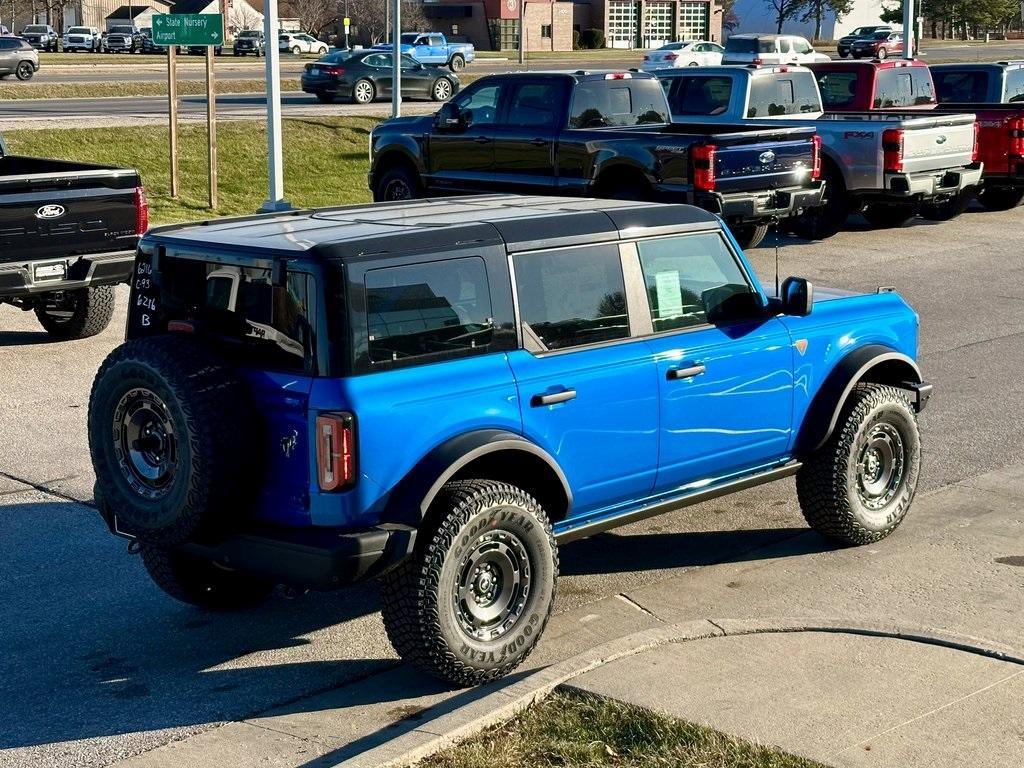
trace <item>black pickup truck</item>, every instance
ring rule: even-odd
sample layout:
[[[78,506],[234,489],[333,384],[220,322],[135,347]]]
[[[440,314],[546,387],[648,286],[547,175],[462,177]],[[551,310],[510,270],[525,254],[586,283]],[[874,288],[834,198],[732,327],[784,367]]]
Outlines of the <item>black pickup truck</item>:
[[[396,118],[383,122],[372,131],[369,184],[376,201],[491,191],[692,203],[723,217],[743,248],[759,243],[773,220],[786,218],[821,204],[819,144],[813,127],[792,127],[746,122],[733,125],[672,124],[669,106],[658,79],[641,72],[577,72],[495,74],[474,82],[433,116]]]
[[[58,339],[82,338],[100,333],[111,321],[114,303],[113,285],[130,280],[138,238],[148,227],[148,205],[137,171],[8,154],[6,146],[0,135],[0,305],[6,303],[35,313],[45,330]]]

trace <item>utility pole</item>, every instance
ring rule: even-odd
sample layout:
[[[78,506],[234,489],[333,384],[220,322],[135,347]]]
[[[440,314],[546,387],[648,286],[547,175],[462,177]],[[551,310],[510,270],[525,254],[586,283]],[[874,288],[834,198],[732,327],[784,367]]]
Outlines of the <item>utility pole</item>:
[[[916,24],[916,17],[914,4],[914,0],[904,0],[903,5],[903,25],[904,47],[904,58],[910,60],[915,58]]]
[[[394,0],[393,13],[392,47],[393,59],[392,115],[392,117],[399,117],[401,113],[401,42],[401,0]]]
[[[268,175],[269,188],[268,197],[261,208],[265,212],[287,210],[291,207],[284,197],[280,78],[280,58],[278,42],[278,0],[265,0],[264,13],[264,49],[267,96]]]
[[[525,0],[519,0],[518,4],[519,8],[518,34],[519,62],[520,65],[525,64],[525,45],[526,41],[525,26]]]

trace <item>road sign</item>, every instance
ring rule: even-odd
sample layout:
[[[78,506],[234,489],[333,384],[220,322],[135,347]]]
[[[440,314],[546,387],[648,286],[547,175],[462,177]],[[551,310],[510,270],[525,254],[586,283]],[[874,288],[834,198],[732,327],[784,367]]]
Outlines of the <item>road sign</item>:
[[[154,44],[161,46],[179,45],[184,46],[220,46],[224,43],[223,18],[222,14],[153,14],[152,19],[152,34]]]

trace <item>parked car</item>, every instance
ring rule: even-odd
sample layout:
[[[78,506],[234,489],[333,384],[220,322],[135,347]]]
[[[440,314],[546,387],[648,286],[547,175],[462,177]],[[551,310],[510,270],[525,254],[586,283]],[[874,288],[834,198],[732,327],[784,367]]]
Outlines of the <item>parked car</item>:
[[[38,52],[25,41],[17,37],[0,37],[0,78],[5,78],[13,74],[20,80],[25,81],[31,79],[40,66]]]
[[[243,30],[236,35],[233,48],[233,55],[238,56],[253,54],[258,58],[265,54],[265,40],[262,30]]]
[[[279,50],[290,52],[295,55],[306,53],[321,55],[327,54],[330,49],[327,44],[306,33],[280,33],[278,39]]]
[[[83,51],[95,53],[102,49],[103,39],[100,31],[97,27],[77,26],[70,28],[64,33],[63,46],[65,52],[74,52]]]
[[[11,34],[10,31],[6,26],[0,25],[0,36],[8,36]]]
[[[904,51],[903,37],[901,33],[885,30],[874,33],[871,37],[860,39],[851,44],[851,54],[854,59],[865,58],[874,58],[883,60],[892,55],[902,55]]]
[[[60,37],[52,26],[35,24],[24,27],[20,36],[28,42],[32,47],[42,51],[57,52],[59,49]]]
[[[665,68],[721,64],[724,48],[716,43],[709,41],[682,41],[667,44],[644,55],[641,70],[650,71]]]
[[[837,42],[837,53],[840,58],[845,58],[850,56],[853,43],[859,40],[873,37],[877,32],[892,32],[893,28],[889,25],[868,25],[855,28],[851,33],[840,38]]]
[[[469,43],[449,43],[443,34],[434,32],[427,33],[403,33],[400,37],[400,49],[402,54],[411,56],[422,64],[446,66],[453,72],[458,72],[475,59],[475,47]],[[377,50],[391,51],[393,46],[389,43],[374,45]]]
[[[736,122],[721,126],[671,125],[668,103],[657,79],[647,73],[559,72],[492,75],[476,81],[434,115],[385,121],[372,130],[370,184],[375,200],[485,192],[570,195],[692,203],[723,216],[739,241],[749,248],[763,240],[772,221],[820,204],[822,196],[813,126],[797,128]]]
[[[391,96],[393,89],[393,60],[392,53],[370,49],[359,51],[336,50],[315,62],[306,65],[301,77],[302,91],[316,95],[320,102],[329,103],[340,97],[358,104],[368,104],[378,98]],[[408,56],[402,56],[401,89],[403,98],[446,101],[459,91],[459,81],[456,75],[436,67],[427,67]]]
[[[126,53],[133,54],[142,50],[143,37],[139,28],[129,25],[113,25],[107,32],[106,36],[103,40],[104,50],[111,53]]]
[[[823,206],[804,210],[786,223],[801,237],[818,240],[834,235],[852,211],[861,212],[874,227],[897,227],[918,214],[937,220],[957,215],[980,185],[982,172],[973,114],[939,114],[918,110],[868,110],[824,114],[816,79],[825,93],[848,90],[845,78],[841,86],[828,80],[840,69],[865,77],[868,68],[877,69],[883,79],[876,94],[874,86],[851,85],[850,91],[875,93],[881,104],[887,104],[890,89],[915,93],[903,62],[892,61],[874,65],[864,62],[836,62],[805,67],[725,67],[661,72],[660,76],[668,89],[674,119],[688,124],[711,123],[706,127],[724,129],[738,121],[814,128],[822,146],[821,175],[825,183]],[[893,83],[886,71],[897,71],[901,80]],[[828,97],[823,107],[831,109]]]
[[[333,589],[379,575],[383,625],[401,658],[452,685],[475,685],[498,678],[519,666],[536,645],[553,610],[560,544],[792,475],[797,499],[809,526],[842,545],[875,545],[902,524],[915,496],[923,458],[917,418],[932,390],[916,363],[919,318],[898,294],[822,290],[799,278],[787,278],[777,296],[765,290],[717,217],[695,207],[632,202],[492,196],[264,215],[153,230],[140,244],[126,334],[96,374],[89,405],[88,431],[99,513],[112,533],[129,539],[156,585],[179,601],[219,610],[253,606],[282,582],[296,589]]]
[[[977,199],[989,210],[1004,210],[1016,207],[1024,201],[1024,62],[1002,62],[993,64],[964,64],[934,65],[929,68],[934,79],[940,110],[975,113],[979,131],[980,158],[984,165],[984,185]]]
[[[184,52],[191,55],[207,56],[209,47],[211,46],[199,45],[184,46]],[[214,56],[222,56],[223,48],[220,44],[216,46],[212,46],[214,50]]]
[[[34,313],[45,330],[57,339],[75,339],[94,335],[106,328],[113,316],[115,284],[127,282],[134,266],[134,251],[148,224],[148,204],[137,171],[9,154],[0,135],[0,301]]]
[[[805,38],[792,35],[760,34],[740,34],[731,36],[727,39],[722,60],[723,64],[740,64],[744,65],[757,64],[773,65],[784,64],[804,64],[817,61],[827,61],[831,58],[815,51],[813,47]]]

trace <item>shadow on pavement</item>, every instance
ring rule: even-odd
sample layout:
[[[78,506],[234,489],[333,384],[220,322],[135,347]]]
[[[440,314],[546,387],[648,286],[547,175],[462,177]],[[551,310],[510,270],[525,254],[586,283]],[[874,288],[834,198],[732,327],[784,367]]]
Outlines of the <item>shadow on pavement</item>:
[[[11,346],[19,346],[38,345],[57,341],[46,332],[41,330],[39,331],[0,331],[0,347]]]

